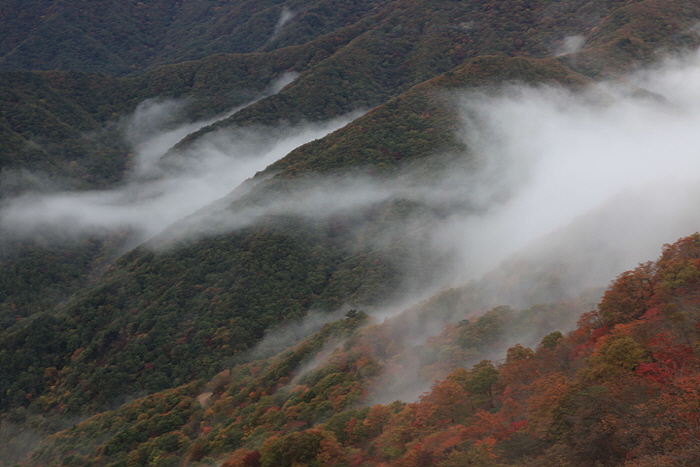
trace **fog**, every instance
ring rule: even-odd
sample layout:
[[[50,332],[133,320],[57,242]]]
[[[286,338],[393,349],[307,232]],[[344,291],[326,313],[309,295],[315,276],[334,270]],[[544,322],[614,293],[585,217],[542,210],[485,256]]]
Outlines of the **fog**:
[[[645,246],[657,242],[656,249],[662,244],[693,232],[676,229],[679,223],[685,228],[697,228],[697,214],[693,200],[698,200],[696,187],[700,177],[700,158],[697,151],[700,135],[696,130],[700,120],[700,100],[692,84],[698,67],[694,66],[684,71],[689,74],[680,84],[678,71],[633,77],[648,89],[663,97],[629,95],[626,89],[602,88],[609,98],[602,103],[598,96],[576,94],[556,89],[513,88],[505,90],[498,96],[471,96],[464,98],[465,119],[481,136],[472,139],[477,151],[485,160],[492,185],[491,192],[501,192],[505,200],[492,204],[483,215],[454,218],[451,226],[443,231],[443,241],[454,242],[454,234],[469,240],[458,245],[465,262],[470,264],[460,279],[473,279],[542,236],[568,225],[578,217],[601,208],[612,209],[611,203],[617,204],[617,214],[625,219],[633,211],[638,217],[628,219],[629,227],[615,223],[615,229],[602,222],[590,234],[607,243],[617,243],[619,249],[634,250],[639,262],[654,256],[656,250],[638,249],[641,236]],[[674,219],[658,222],[666,209],[675,213]]]
[[[407,238],[417,244],[413,257],[403,259],[408,281],[427,254],[453,258],[427,282],[423,275],[419,281],[436,289],[457,286],[480,278],[517,253],[531,262],[556,260],[569,266],[563,278],[571,283],[562,287],[572,294],[588,286],[605,285],[617,273],[656,256],[661,245],[698,230],[697,202],[700,173],[700,88],[693,85],[700,80],[698,56],[666,61],[655,68],[627,77],[623,84],[600,83],[588,91],[575,92],[553,87],[506,86],[496,93],[464,92],[450,96],[458,107],[462,123],[459,135],[470,150],[465,154],[434,155],[443,159],[442,168],[426,170],[419,160],[389,178],[349,172],[299,177],[278,190],[235,204],[247,191],[236,188],[259,171],[301,145],[348,124],[357,114],[325,123],[261,128],[231,129],[208,134],[181,152],[171,150],[182,138],[213,121],[176,124],[183,102],[151,101],[143,103],[125,125],[125,134],[134,149],[132,169],[123,185],[111,190],[30,194],[5,201],[0,214],[4,234],[22,235],[47,226],[75,234],[127,229],[137,233],[139,242],[158,236],[158,245],[187,235],[218,234],[248,226],[265,216],[294,215],[315,219],[359,211],[386,202],[405,200],[426,207],[417,214],[374,230],[368,241],[380,249]],[[270,87],[273,93],[295,78],[286,74]],[[517,296],[506,298],[520,306]],[[263,180],[257,176],[248,188]]]
[[[694,85],[700,78],[697,56],[665,63],[662,67],[628,77],[624,85],[602,83],[589,91],[575,92],[553,87],[506,86],[496,93],[463,92],[451,97],[458,103],[463,124],[460,136],[469,148],[468,154],[437,155],[447,161],[442,169],[432,169],[428,175],[418,162],[415,171],[410,164],[390,179],[349,173],[329,177],[314,175],[298,178],[292,187],[234,209],[213,209],[201,212],[185,227],[169,231],[174,236],[204,228],[222,232],[248,225],[263,216],[292,214],[317,219],[397,200],[408,200],[428,208],[372,235],[375,246],[382,247],[410,235],[416,242],[416,259],[425,251],[454,259],[436,274],[432,287],[452,287],[477,280],[506,261],[557,262],[565,283],[559,287],[571,296],[589,287],[606,285],[616,274],[657,256],[661,246],[700,228],[698,211],[700,171],[700,92]],[[506,298],[513,305],[530,305],[515,297]],[[405,263],[409,274],[423,265]]]
[[[575,53],[581,50],[585,43],[585,36],[575,35],[577,36],[568,36],[564,38],[556,51],[555,50],[554,56],[561,56]]]
[[[450,207],[446,214],[411,217],[398,234],[391,225],[374,241],[381,245],[383,236],[390,239],[407,231],[418,231],[416,248],[452,257],[433,283],[398,302],[373,310],[374,318],[400,330],[403,346],[394,360],[392,373],[375,382],[370,402],[389,402],[396,399],[413,400],[430,387],[433,379],[425,377],[412,348],[438,332],[442,325],[471,316],[467,314],[505,304],[519,308],[579,298],[568,323],[573,326],[577,315],[596,306],[600,291],[623,271],[659,256],[663,245],[700,230],[700,93],[700,61],[694,56],[665,62],[662,66],[629,76],[623,84],[603,83],[579,93],[552,87],[506,86],[496,93],[468,92],[453,96],[460,109],[463,124],[460,136],[470,149],[468,154],[450,155],[447,168],[423,181],[409,170],[389,180],[349,175],[331,180],[314,178],[299,185],[293,195],[231,214],[238,219],[270,213],[294,213],[314,218],[400,198],[432,207]],[[468,291],[472,303],[416,320],[414,327],[405,324],[428,297],[453,286]],[[551,329],[544,326],[540,329],[506,330],[502,346],[463,364],[468,366],[484,358],[499,359],[506,348],[518,342],[533,347]],[[408,258],[409,275],[425,266]]]
[[[263,128],[232,129],[208,134],[184,151],[172,151],[173,147],[187,135],[215,121],[211,120],[180,125],[173,124],[184,104],[173,101],[148,101],[141,105],[125,125],[125,135],[133,149],[133,167],[122,185],[114,189],[87,191],[58,191],[47,193],[31,193],[5,201],[0,212],[0,223],[4,235],[28,235],[37,230],[49,229],[57,233],[74,235],[103,233],[117,230],[132,231],[138,244],[161,232],[172,223],[189,215],[232,191],[244,181],[297,147],[337,129],[351,121],[356,115],[323,123]],[[289,83],[294,75],[285,75],[273,85],[276,90]]]
[[[273,30],[272,39],[276,38],[287,23],[292,20],[295,14],[293,11],[286,6],[284,6],[281,11],[280,16]]]
[[[376,226],[358,216],[356,237],[364,246],[392,252],[398,243],[410,246],[397,261],[405,271],[405,283],[395,302],[370,310],[378,320],[399,316],[444,289],[465,286],[480,290],[478,308],[505,304],[522,307],[574,298],[588,288],[606,286],[617,274],[658,256],[661,246],[700,229],[700,89],[700,62],[697,55],[666,61],[654,69],[639,72],[618,83],[600,83],[582,92],[553,87],[506,86],[495,92],[455,92],[449,97],[459,110],[461,128],[458,135],[469,149],[464,153],[431,156],[442,162],[427,169],[421,160],[406,165],[390,176],[348,171],[331,175],[307,174],[291,179],[250,178],[295,148],[350,123],[357,115],[323,123],[261,128],[232,129],[209,134],[183,150],[171,150],[185,136],[211,122],[177,125],[179,102],[145,102],[125,126],[134,151],[133,167],[123,185],[112,190],[29,194],[5,201],[0,214],[3,233],[21,236],[46,227],[74,234],[129,229],[154,248],[196,236],[221,234],[252,225],[264,217],[294,215],[316,221],[339,215],[352,215],[393,202],[407,201],[417,209]],[[407,349],[438,331],[443,324],[465,318],[464,310],[455,308],[404,332]],[[278,329],[255,350],[262,356],[274,352],[285,337],[285,329]],[[316,315],[291,333],[295,340],[325,320]],[[525,345],[538,342],[540,329],[518,339]],[[542,286],[542,277],[556,276],[555,286]],[[420,393],[419,382],[405,393]],[[294,77],[290,75],[278,83],[277,89]],[[416,380],[403,374],[401,381]]]

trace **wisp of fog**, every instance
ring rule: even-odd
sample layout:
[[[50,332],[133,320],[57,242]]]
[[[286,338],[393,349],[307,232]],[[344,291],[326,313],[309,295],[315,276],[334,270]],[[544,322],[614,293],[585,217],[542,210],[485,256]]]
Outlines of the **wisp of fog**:
[[[170,150],[187,135],[213,122],[213,120],[177,126],[172,125],[172,118],[183,104],[174,101],[150,102],[141,105],[126,126],[126,134],[134,150],[133,169],[122,186],[110,190],[68,191],[25,195],[6,201],[0,212],[0,223],[5,234],[28,234],[37,229],[48,228],[68,234],[97,233],[115,230],[128,230],[135,233],[142,242],[159,233],[168,226],[229,193],[244,181],[300,145],[319,138],[347,124],[354,116],[336,119],[325,123],[259,128],[236,129],[208,134],[183,152]]]
[[[423,180],[410,169],[391,179],[360,176],[311,177],[299,183],[295,191],[261,205],[238,211],[219,225],[225,230],[247,225],[263,215],[292,214],[310,217],[322,217],[400,198],[428,206],[449,207],[449,212],[427,218],[411,219],[399,229],[422,232],[414,237],[430,240],[417,246],[455,258],[437,283],[449,287],[482,277],[509,257],[531,245],[541,261],[553,254],[563,264],[568,264],[571,293],[593,286],[605,286],[615,275],[657,255],[662,245],[700,229],[698,209],[700,178],[700,93],[693,84],[700,80],[700,61],[694,55],[627,78],[626,85],[600,83],[593,89],[578,92],[555,87],[506,86],[496,93],[469,92],[458,95],[463,124],[462,136],[470,153],[453,157],[453,163]],[[385,240],[381,235],[374,239],[379,244]],[[389,230],[385,238],[397,237]],[[220,221],[226,213],[217,212]]]
[[[284,6],[281,11],[279,18],[273,30],[272,39],[276,38],[279,34],[282,29],[287,23],[293,19],[295,13],[286,6]]]

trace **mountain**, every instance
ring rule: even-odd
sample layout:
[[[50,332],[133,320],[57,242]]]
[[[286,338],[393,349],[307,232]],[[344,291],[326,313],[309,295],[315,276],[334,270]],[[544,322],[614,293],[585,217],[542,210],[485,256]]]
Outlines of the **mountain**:
[[[356,23],[388,2],[366,1],[343,4],[325,1],[308,2],[254,1],[230,2],[219,1],[141,2],[122,1],[100,3],[77,1],[47,1],[30,3],[14,1],[5,3],[2,10],[3,21],[7,26],[3,35],[1,67],[5,70],[53,70],[99,72],[117,75],[133,74],[161,65],[199,59],[218,53],[248,53],[271,50],[306,43],[319,36]]]
[[[112,465],[115,461],[134,465],[207,463],[219,457],[227,466],[268,465],[442,465],[524,466],[535,465],[625,465],[675,465],[669,458],[693,463],[697,421],[694,394],[698,368],[692,342],[697,339],[696,321],[698,234],[665,247],[661,258],[620,275],[606,292],[597,310],[584,313],[571,333],[549,332],[534,349],[518,344],[508,348],[502,361],[481,360],[466,370],[460,363],[480,356],[499,341],[509,321],[511,331],[531,329],[552,313],[542,306],[518,312],[502,307],[451,326],[409,358],[397,358],[404,339],[405,322],[398,320],[359,327],[368,317],[354,310],[294,347],[273,357],[226,369],[208,382],[192,383],[137,400],[91,418],[45,440],[36,451],[29,465]],[[401,370],[401,364],[420,362],[426,372],[430,361],[448,375],[415,401],[358,405],[367,390],[378,391],[370,382]]]
[[[694,102],[676,66],[655,83],[642,71],[658,66],[660,54],[681,54],[699,44],[695,28],[700,8],[691,1],[514,1],[217,2],[211,1],[86,3],[67,0],[5,3],[0,41],[1,136],[0,281],[0,430],[8,441],[0,456],[7,465],[318,465],[682,465],[693,462],[693,414],[682,406],[693,394],[672,388],[692,384],[695,365],[693,315],[695,236],[665,248],[662,259],[621,275],[596,307],[603,286],[670,236],[688,235],[695,224],[686,207],[691,195],[675,180],[617,207],[601,208],[591,201],[621,186],[588,173],[610,173],[629,184],[693,172],[692,156],[644,169],[648,153],[686,153],[693,140],[675,128],[693,127]],[[591,187],[574,203],[553,184],[566,214],[539,215],[558,208],[537,178]],[[645,133],[619,141],[629,115],[652,123]],[[643,425],[664,413],[664,424],[639,442]],[[579,117],[594,133],[572,131],[566,124]],[[682,444],[666,437],[683,419]],[[606,403],[595,413],[587,411],[586,397]],[[666,229],[638,238],[655,221]],[[654,138],[654,128],[664,128],[662,147]],[[661,197],[672,186],[679,187],[678,197]]]

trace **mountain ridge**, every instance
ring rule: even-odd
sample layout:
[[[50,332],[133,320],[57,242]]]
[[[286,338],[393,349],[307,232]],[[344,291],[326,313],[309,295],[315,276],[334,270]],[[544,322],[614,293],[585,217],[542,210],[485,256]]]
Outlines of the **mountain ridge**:
[[[75,195],[115,193],[133,183],[164,182],[205,160],[205,143],[254,128],[280,139],[285,130],[363,110],[367,113],[326,136],[288,150],[285,156],[248,179],[245,186],[196,216],[202,235],[177,239],[169,248],[133,247],[138,235],[125,226],[64,238],[61,225],[1,239],[3,268],[0,397],[7,458],[22,465],[205,465],[218,461],[230,466],[305,465],[575,465],[660,465],[667,451],[693,457],[672,441],[660,447],[630,441],[663,403],[673,417],[690,416],[669,399],[674,385],[690,383],[664,373],[669,351],[677,363],[695,368],[695,355],[680,340],[693,338],[694,236],[666,248],[654,271],[642,268],[623,274],[569,335],[572,316],[586,310],[591,298],[562,295],[553,304],[527,303],[521,309],[500,307],[519,286],[545,297],[565,274],[524,261],[484,278],[481,286],[432,295],[432,287],[459,275],[459,257],[441,228],[463,215],[486,215],[517,192],[517,183],[489,188],[488,158],[479,159],[483,135],[462,130],[466,112],[457,90],[478,90],[489,97],[510,86],[588,90],[601,78],[616,79],[653,62],[657,50],[697,46],[698,38],[691,26],[700,15],[696,2],[645,0],[636,2],[363,2],[361,7],[333,8],[330,2],[191,2],[187,5],[130,2],[128,8],[184,8],[180,18],[152,13],[151,21],[174,21],[164,28],[174,48],[156,52],[143,49],[151,38],[136,34],[125,51],[137,57],[138,67],[115,52],[126,44],[110,34],[127,34],[141,23],[122,17],[101,32],[108,40],[100,46],[65,20],[96,15],[78,2],[50,2],[55,11],[43,26],[100,53],[92,64],[54,60],[55,40],[31,50],[33,31],[20,49],[0,57],[0,65],[43,63],[51,72],[2,71],[2,215],[21,193],[42,200],[75,186]],[[155,155],[155,173],[135,179],[136,142],[124,141],[126,117],[145,101],[160,103],[185,100],[163,129],[174,129],[231,113]],[[263,362],[245,362],[247,353],[271,332],[317,311],[348,313],[293,350]],[[636,418],[612,418],[609,426],[584,409],[589,394],[606,403],[606,416],[617,413],[616,397],[631,401]],[[605,376],[607,371],[660,396],[636,399]],[[624,294],[638,278],[659,288],[637,300]],[[377,389],[414,400],[385,404]],[[533,349],[511,344],[532,329]],[[276,79],[297,76],[276,92],[269,91]],[[227,48],[248,47],[253,52],[211,55]],[[227,228],[227,220],[243,213],[251,218]],[[647,340],[654,324],[670,333]],[[10,27],[0,44],[18,43]],[[391,393],[391,379],[411,387]],[[51,184],[32,169],[62,178]],[[224,27],[238,7],[247,14]],[[1,13],[32,22],[16,12],[39,4]],[[425,383],[441,380],[418,400]],[[603,443],[600,450],[585,448],[590,440]],[[617,431],[622,419],[633,428]],[[488,305],[478,294],[494,295]]]

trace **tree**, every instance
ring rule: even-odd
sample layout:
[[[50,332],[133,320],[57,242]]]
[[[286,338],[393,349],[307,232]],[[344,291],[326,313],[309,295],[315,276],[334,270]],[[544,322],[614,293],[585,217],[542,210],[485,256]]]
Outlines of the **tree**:
[[[654,284],[653,277],[656,267],[654,263],[647,262],[634,269],[620,275],[606,292],[598,308],[603,323],[609,325],[628,322],[641,317],[651,305],[649,301],[654,294]]]
[[[482,407],[488,409],[492,408],[494,404],[493,395],[493,387],[499,379],[499,372],[489,360],[482,360],[471,369],[470,376],[464,382],[464,387],[471,395],[470,400],[478,407]]]
[[[559,331],[555,331],[545,336],[541,341],[541,345],[543,349],[551,350],[555,348],[559,342],[563,337],[562,333]]]
[[[281,437],[272,436],[265,441],[260,451],[261,455],[260,459],[262,467],[290,467],[300,465],[311,465],[330,466],[343,464],[343,452],[331,432],[325,432],[318,429],[310,429],[300,432],[293,432]]]

